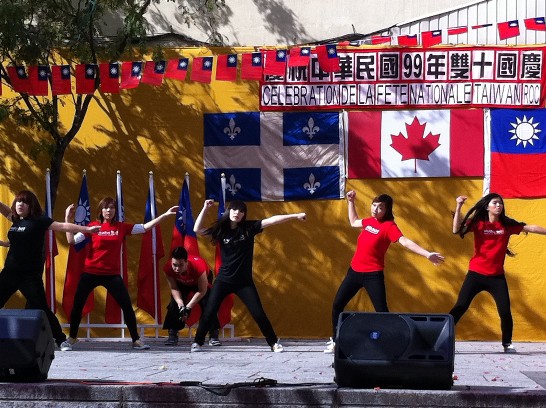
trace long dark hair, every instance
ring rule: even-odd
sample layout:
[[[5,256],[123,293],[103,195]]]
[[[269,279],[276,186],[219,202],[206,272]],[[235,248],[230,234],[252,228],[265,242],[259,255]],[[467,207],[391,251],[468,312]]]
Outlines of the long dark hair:
[[[385,204],[385,214],[381,220],[382,221],[394,221],[393,208],[393,198],[390,196],[386,194],[382,194],[373,198],[372,203],[381,203]]]
[[[16,195],[11,206],[12,218],[14,220],[17,218],[16,205],[17,202],[23,202],[29,206],[29,214],[27,218],[35,219],[43,215],[43,211],[41,206],[35,194],[28,190],[20,190]]]
[[[231,209],[240,211],[244,213],[244,215],[241,222],[245,221],[247,216],[247,206],[243,201],[239,200],[235,200],[230,202],[221,217],[208,228],[205,230],[205,234],[211,236],[212,242],[216,244],[224,238],[231,230],[231,224],[229,216],[229,212]]]
[[[490,202],[494,199],[499,199],[504,207],[499,217],[499,221],[504,227],[519,225],[525,227],[526,223],[517,221],[507,216],[505,212],[504,200],[498,193],[490,193],[483,197],[471,208],[468,211],[464,217],[459,228],[455,233],[459,235],[462,239],[469,232],[478,221],[487,221],[489,218],[487,208]],[[507,249],[507,254],[510,256],[514,256],[513,252]]]
[[[108,207],[112,204],[113,204],[117,212],[117,204],[116,200],[111,197],[105,197],[99,202],[97,212],[97,219],[101,224],[104,222],[104,218],[102,214],[102,210]],[[116,217],[114,217],[111,222],[111,224],[115,224],[116,222]]]

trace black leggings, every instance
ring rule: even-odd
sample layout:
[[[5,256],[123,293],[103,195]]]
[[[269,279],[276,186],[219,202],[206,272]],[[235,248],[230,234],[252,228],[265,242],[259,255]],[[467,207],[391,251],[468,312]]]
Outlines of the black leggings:
[[[462,286],[456,303],[449,313],[453,316],[455,325],[468,309],[474,297],[483,290],[491,294],[495,301],[501,322],[502,344],[506,345],[510,344],[512,340],[513,322],[510,306],[510,298],[506,279],[504,274],[495,276],[486,276],[472,271],[468,271]]]
[[[194,341],[200,345],[203,345],[206,333],[210,328],[213,320],[217,314],[221,304],[225,297],[232,293],[238,296],[248,309],[251,315],[258,325],[269,346],[273,346],[278,340],[274,330],[264,310],[254,283],[242,285],[232,284],[216,280],[211,290],[207,306],[200,320]]]
[[[18,290],[22,293],[26,300],[26,308],[43,310],[45,312],[52,331],[53,336],[57,345],[60,345],[66,339],[66,335],[62,331],[61,325],[56,317],[47,304],[46,296],[42,279],[41,272],[37,273],[33,271],[16,270],[8,268],[5,268],[0,274],[0,308],[2,308],[12,295]]]
[[[164,320],[163,329],[167,329],[170,331],[177,331],[182,330],[185,326],[185,322],[181,321],[179,317],[179,308],[177,303],[171,295],[171,299],[167,309],[167,313]],[[198,291],[198,286],[189,286],[183,285],[177,282],[177,286],[182,296],[185,305],[189,302],[189,295]],[[219,333],[219,324],[217,316],[215,316],[212,321],[209,335],[213,338],[217,338]],[[210,296],[210,290],[207,290],[206,294],[198,302],[201,308],[201,313],[204,313]]]
[[[137,327],[136,317],[133,309],[128,291],[120,275],[97,275],[83,272],[81,276],[74,298],[74,303],[70,318],[70,337],[77,338],[79,326],[81,321],[83,308],[90,293],[98,286],[103,286],[113,297],[122,309],[125,322],[129,330],[132,340],[135,341],[139,339]]]
[[[376,312],[388,312],[384,279],[384,275],[382,271],[367,273],[361,273],[349,268],[346,276],[342,282],[338,290],[334,299],[332,311],[332,319],[333,335],[332,337],[335,341],[337,330],[338,318],[348,303],[358,292],[363,287],[367,292]]]

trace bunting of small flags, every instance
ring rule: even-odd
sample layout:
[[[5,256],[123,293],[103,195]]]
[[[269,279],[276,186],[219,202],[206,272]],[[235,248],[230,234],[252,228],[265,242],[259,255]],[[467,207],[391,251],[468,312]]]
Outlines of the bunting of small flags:
[[[10,65],[6,67],[9,83],[15,92],[38,96],[48,96],[50,87],[52,96],[67,95],[73,92],[72,82],[75,77],[75,94],[92,94],[98,89],[101,93],[116,94],[121,90],[137,88],[141,83],[160,87],[165,79],[185,81],[190,71],[190,81],[208,84],[214,79],[219,81],[262,80],[264,75],[285,76],[287,67],[292,68],[309,66],[313,54],[318,61],[319,68],[326,73],[335,73],[341,70],[337,47],[358,46],[366,43],[376,45],[391,45],[394,39],[399,46],[411,47],[420,45],[425,48],[441,44],[449,37],[468,33],[470,29],[477,30],[495,26],[491,23],[486,23],[467,26],[456,26],[414,34],[393,36],[385,35],[374,35],[366,40],[350,41],[314,46],[295,46],[288,48],[270,49],[247,53],[197,57],[190,58],[186,57],[174,58],[167,61],[133,61],[92,64],[86,63],[77,64],[74,69],[68,64],[51,66],[41,65],[36,66]],[[523,18],[523,25],[517,20],[496,23],[499,39],[505,40],[519,36],[521,26],[530,31],[546,31],[545,17]],[[3,90],[0,83],[0,96]]]

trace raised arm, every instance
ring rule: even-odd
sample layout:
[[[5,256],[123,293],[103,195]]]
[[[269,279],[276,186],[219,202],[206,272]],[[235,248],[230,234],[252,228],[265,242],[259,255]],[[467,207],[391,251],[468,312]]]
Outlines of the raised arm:
[[[166,219],[167,217],[178,214],[177,213],[179,208],[178,206],[173,206],[168,210],[164,213],[144,224],[143,225],[145,231],[147,231]]]
[[[6,217],[9,221],[12,221],[12,212],[10,207],[2,202],[0,202],[0,213]]]
[[[458,232],[461,226],[462,218],[461,210],[464,203],[467,199],[467,197],[465,196],[460,196],[456,198],[456,206],[453,219],[453,224],[452,231],[455,235]]]
[[[66,208],[65,213],[65,222],[63,223],[58,222],[54,221],[50,226],[49,229],[66,233],[66,237],[69,245],[75,244],[74,233],[98,233],[100,230],[100,226],[96,225],[91,227],[78,225],[73,223],[73,220],[75,212],[75,205],[71,204]]]
[[[346,195],[348,207],[348,214],[349,222],[352,227],[358,227],[358,228],[362,227],[362,220],[358,218],[358,215],[356,209],[355,202],[356,192],[352,190],[346,193]]]
[[[268,218],[262,220],[261,227],[264,228],[274,225],[286,222],[290,220],[296,219],[302,221],[306,221],[306,213],[292,213],[294,214],[275,215]]]
[[[206,229],[204,225],[203,226],[204,222],[205,215],[210,207],[212,207],[214,203],[214,200],[210,199],[206,199],[204,203],[202,208],[194,223],[194,232],[200,235],[206,235],[205,232]]]
[[[398,241],[401,245],[415,253],[421,255],[425,257],[435,265],[437,265],[443,262],[445,258],[436,252],[431,252],[426,250],[417,244],[406,237],[402,236]]]

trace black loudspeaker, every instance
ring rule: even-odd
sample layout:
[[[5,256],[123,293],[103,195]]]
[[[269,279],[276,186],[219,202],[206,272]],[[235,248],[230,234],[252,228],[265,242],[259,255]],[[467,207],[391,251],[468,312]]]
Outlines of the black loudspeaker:
[[[342,312],[339,317],[334,359],[335,381],[340,387],[365,388],[379,387],[386,388],[435,389],[450,389],[453,384],[454,358],[454,324],[452,315]]]
[[[53,360],[55,346],[50,326],[44,311],[38,310],[1,309],[0,314],[0,381],[31,382],[43,381],[47,379],[49,369]]]

